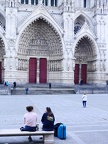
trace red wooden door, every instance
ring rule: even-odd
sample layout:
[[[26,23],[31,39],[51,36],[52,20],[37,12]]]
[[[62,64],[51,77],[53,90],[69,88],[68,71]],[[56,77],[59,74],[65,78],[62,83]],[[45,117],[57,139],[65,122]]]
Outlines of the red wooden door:
[[[41,83],[47,83],[47,59],[45,58],[40,58],[40,67],[39,65],[40,70],[39,81]]]
[[[81,67],[81,79],[83,80],[83,84],[86,84],[87,82],[87,64],[82,64]]]
[[[30,58],[29,61],[29,83],[36,83],[37,82],[37,78],[36,80],[37,76],[37,59],[35,58]]]
[[[0,83],[2,83],[2,62],[0,62]]]
[[[79,84],[79,64],[75,64],[74,77],[74,82],[75,84]]]

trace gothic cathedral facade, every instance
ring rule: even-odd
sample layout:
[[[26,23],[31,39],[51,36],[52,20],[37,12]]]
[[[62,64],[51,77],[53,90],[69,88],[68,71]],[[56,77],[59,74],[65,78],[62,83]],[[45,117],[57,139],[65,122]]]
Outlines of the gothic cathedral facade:
[[[7,81],[11,82],[15,81],[19,83],[48,83],[50,82],[55,83],[78,84],[81,78],[85,84],[98,83],[104,84],[108,78],[108,0],[0,0],[0,83]]]

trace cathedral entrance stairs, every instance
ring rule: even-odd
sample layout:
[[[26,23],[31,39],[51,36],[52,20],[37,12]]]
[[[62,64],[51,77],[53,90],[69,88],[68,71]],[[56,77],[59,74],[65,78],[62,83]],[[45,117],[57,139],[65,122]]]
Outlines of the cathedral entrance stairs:
[[[25,95],[26,93],[26,88],[28,88],[28,95],[32,95],[51,94],[51,95],[54,94],[75,94],[75,92],[74,87],[69,85],[54,84],[48,83],[50,84],[31,84],[21,85],[17,85],[16,88],[11,88],[11,94],[14,95]]]
[[[102,84],[98,85],[94,84],[96,85],[92,84],[89,84],[91,85],[87,84],[85,85],[75,85],[74,88],[77,94],[81,94],[85,93],[92,94],[103,94],[108,93],[108,85]]]
[[[0,84],[0,95],[9,95],[10,93],[10,85],[8,86],[3,85],[5,84]]]

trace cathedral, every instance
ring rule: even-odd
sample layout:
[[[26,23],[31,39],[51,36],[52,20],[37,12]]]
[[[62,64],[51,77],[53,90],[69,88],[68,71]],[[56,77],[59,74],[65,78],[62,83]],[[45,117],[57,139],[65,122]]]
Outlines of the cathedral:
[[[105,84],[108,79],[108,0],[0,0],[0,83],[7,81],[11,83],[15,81],[18,83],[50,83],[73,84],[79,84],[79,82],[82,78],[84,84]]]

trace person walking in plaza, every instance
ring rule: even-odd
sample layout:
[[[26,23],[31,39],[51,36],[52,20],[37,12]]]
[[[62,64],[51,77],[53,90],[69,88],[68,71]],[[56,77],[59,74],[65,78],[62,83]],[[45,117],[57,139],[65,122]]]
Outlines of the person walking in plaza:
[[[33,106],[28,106],[26,107],[27,113],[24,114],[24,121],[25,127],[21,127],[20,130],[23,131],[36,131],[37,119],[37,113],[34,112],[34,110]],[[32,140],[31,136],[30,135],[28,139],[30,143]]]
[[[83,107],[86,107],[87,97],[86,93],[85,92],[82,96],[82,99]]]
[[[49,131],[53,131],[54,129],[54,124],[55,118],[53,113],[50,107],[46,107],[46,111],[43,115],[41,119],[41,121],[43,125],[42,130]]]

